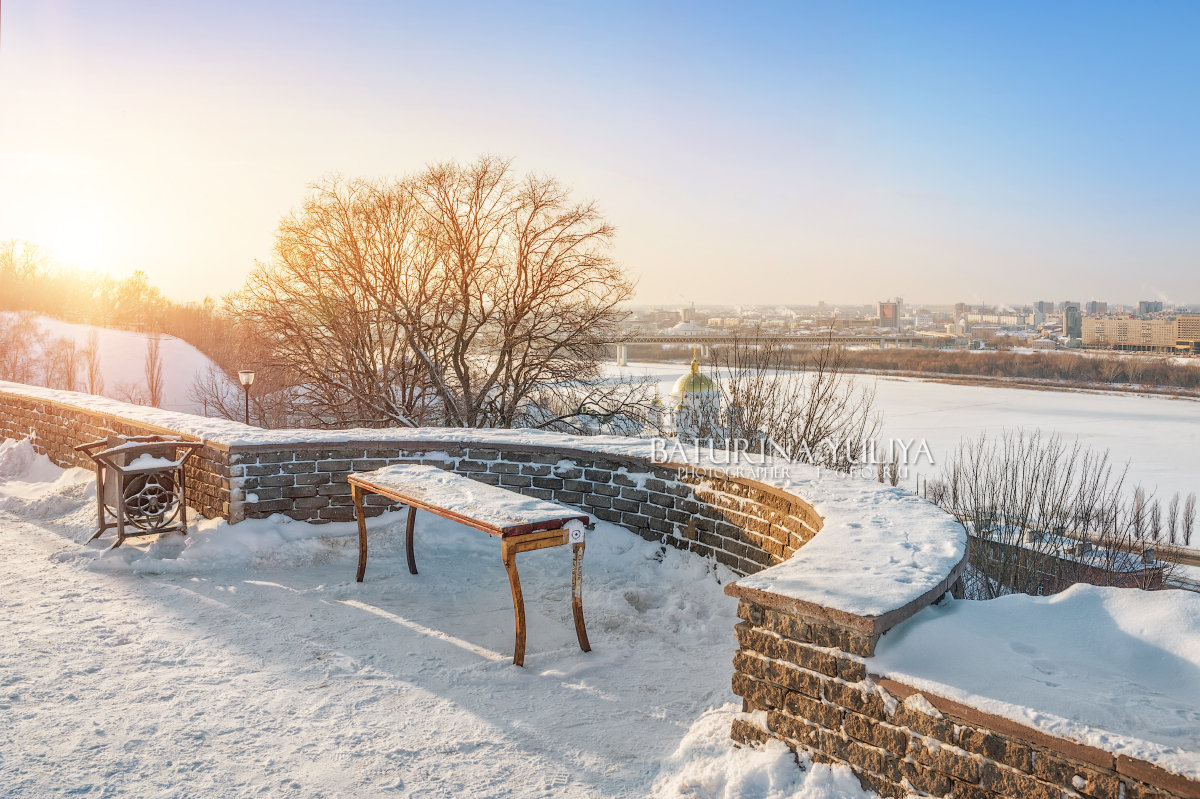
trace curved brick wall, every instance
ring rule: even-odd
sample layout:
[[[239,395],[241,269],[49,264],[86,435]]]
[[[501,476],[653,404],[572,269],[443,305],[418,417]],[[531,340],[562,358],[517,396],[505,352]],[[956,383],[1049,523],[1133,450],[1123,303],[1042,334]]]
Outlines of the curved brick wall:
[[[965,567],[965,533],[933,507],[884,487],[856,488],[833,502],[800,496],[794,488],[739,476],[710,464],[652,463],[648,457],[628,454],[629,443],[549,435],[539,444],[515,441],[503,431],[388,431],[271,431],[271,443],[253,443],[266,435],[240,425],[145,409],[79,394],[78,404],[64,393],[4,384],[0,386],[0,437],[34,437],[35,447],[62,465],[88,465],[69,447],[102,435],[181,431],[206,444],[188,473],[196,490],[190,501],[205,513],[237,520],[279,513],[315,522],[353,519],[347,475],[401,461],[439,465],[480,481],[577,507],[649,539],[711,557],[749,579],[728,584],[725,592],[740,599],[732,688],[751,713],[733,724],[732,737],[748,745],[774,738],[821,761],[849,764],[865,786],[887,796],[1144,798],[1200,799],[1200,784],[1144,763],[1076,744],[870,674],[870,659],[880,635],[944,595]],[[369,494],[368,513],[383,513],[387,501]],[[880,498],[890,502],[888,513],[870,515]],[[924,569],[904,573],[905,563],[924,559]],[[934,535],[913,535],[922,527],[934,528]],[[805,579],[828,572],[838,579]]]
[[[241,495],[235,489],[235,512],[253,518],[281,512],[298,519],[325,521],[353,519],[353,509],[346,477],[354,471],[367,471],[397,462],[423,463],[448,469],[479,481],[580,508],[596,518],[619,524],[644,537],[710,557],[745,576],[787,559],[820,529],[821,519],[806,501],[766,485],[684,465],[653,465],[647,459],[595,453],[584,449],[488,443],[483,445],[421,441],[376,441],[350,444],[235,447],[229,450],[230,475],[240,483]],[[382,497],[367,495],[368,513],[380,514],[389,503]]]

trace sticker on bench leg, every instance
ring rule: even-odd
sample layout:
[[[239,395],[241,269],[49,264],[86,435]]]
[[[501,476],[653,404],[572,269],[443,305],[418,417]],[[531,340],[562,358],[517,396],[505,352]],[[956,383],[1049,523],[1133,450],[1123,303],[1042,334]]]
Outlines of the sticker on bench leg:
[[[569,535],[569,543],[579,543],[585,541],[585,529],[581,522],[574,520],[567,524],[567,528]]]

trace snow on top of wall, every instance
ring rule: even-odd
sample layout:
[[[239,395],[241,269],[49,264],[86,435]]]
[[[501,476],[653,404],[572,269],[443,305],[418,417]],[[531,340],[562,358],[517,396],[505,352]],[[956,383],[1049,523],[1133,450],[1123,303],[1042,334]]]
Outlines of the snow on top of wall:
[[[1146,761],[1188,778],[1200,779],[1200,594],[1177,590],[1145,591],[1078,584],[1050,598],[1015,595],[988,601],[956,601],[928,607],[881,638],[870,670],[911,686],[1041,730],[1052,735]]]
[[[136,405],[102,396],[4,381],[0,381],[0,391],[28,397],[56,402],[77,407],[87,411],[115,416],[131,421],[148,424],[206,440],[223,443],[225,439],[234,438],[242,431],[251,436],[260,429],[234,422],[149,406]]]
[[[966,555],[966,532],[952,516],[913,494],[869,480],[847,477],[806,465],[787,463],[784,469],[742,471],[742,476],[786,491],[809,503],[824,520],[821,531],[785,562],[738,581],[741,586],[782,595],[864,617],[876,617],[909,604],[937,588]],[[265,430],[222,419],[212,419],[122,403],[89,395],[0,382],[0,390],[47,399],[164,427],[231,447],[264,445],[333,444],[360,442],[434,442],[583,450],[601,454],[652,460],[655,454],[653,439],[606,436],[583,437],[525,429],[402,428],[333,430]],[[675,463],[685,453],[685,464],[720,473],[731,473],[731,468],[689,448],[667,447],[664,452]]]
[[[907,491],[864,479],[847,477],[806,467],[790,466],[787,479],[768,481],[809,502],[824,520],[821,530],[788,560],[737,581],[740,587],[778,594],[863,617],[877,617],[915,601],[939,587],[966,555],[966,532],[954,517],[936,506]]]

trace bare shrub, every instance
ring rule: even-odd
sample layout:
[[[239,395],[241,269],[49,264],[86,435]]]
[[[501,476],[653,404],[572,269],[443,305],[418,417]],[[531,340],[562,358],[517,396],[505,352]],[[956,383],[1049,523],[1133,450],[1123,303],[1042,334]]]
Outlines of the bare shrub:
[[[966,593],[973,598],[990,598],[1009,593],[1050,594],[1076,582],[1156,587],[1172,573],[1172,553],[1165,547],[1151,568],[1142,568],[1142,554],[1154,548],[1155,534],[1162,535],[1158,504],[1138,485],[1131,493],[1126,490],[1126,468],[1115,469],[1107,451],[1098,451],[1040,432],[1014,431],[990,439],[985,435],[962,443],[943,469],[943,478],[929,487],[929,497],[958,516],[970,534],[970,552],[976,575]]]
[[[747,441],[768,440],[793,457],[841,472],[849,472],[865,460],[867,443],[879,432],[880,415],[874,408],[874,389],[860,385],[846,370],[844,349],[830,345],[805,351],[800,361],[781,343],[756,335],[735,338],[712,351],[710,359],[722,405],[728,410],[725,418],[702,432],[700,438]]]

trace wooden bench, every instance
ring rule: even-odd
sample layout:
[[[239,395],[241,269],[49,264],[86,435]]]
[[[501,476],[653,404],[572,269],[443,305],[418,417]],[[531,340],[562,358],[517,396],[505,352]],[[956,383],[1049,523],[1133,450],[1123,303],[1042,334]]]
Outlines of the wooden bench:
[[[514,604],[516,635],[513,664],[523,665],[526,637],[524,602],[516,562],[517,553],[571,544],[573,552],[572,573],[572,609],[578,642],[583,651],[590,651],[582,609],[582,561],[585,549],[585,529],[590,517],[572,509],[469,479],[436,467],[416,464],[395,464],[371,472],[351,474],[348,478],[356,511],[359,539],[358,583],[364,580],[367,556],[367,541],[363,499],[366,493],[378,494],[408,506],[406,529],[406,552],[410,573],[417,574],[414,549],[415,515],[421,509],[501,538],[502,560],[508,575]]]

